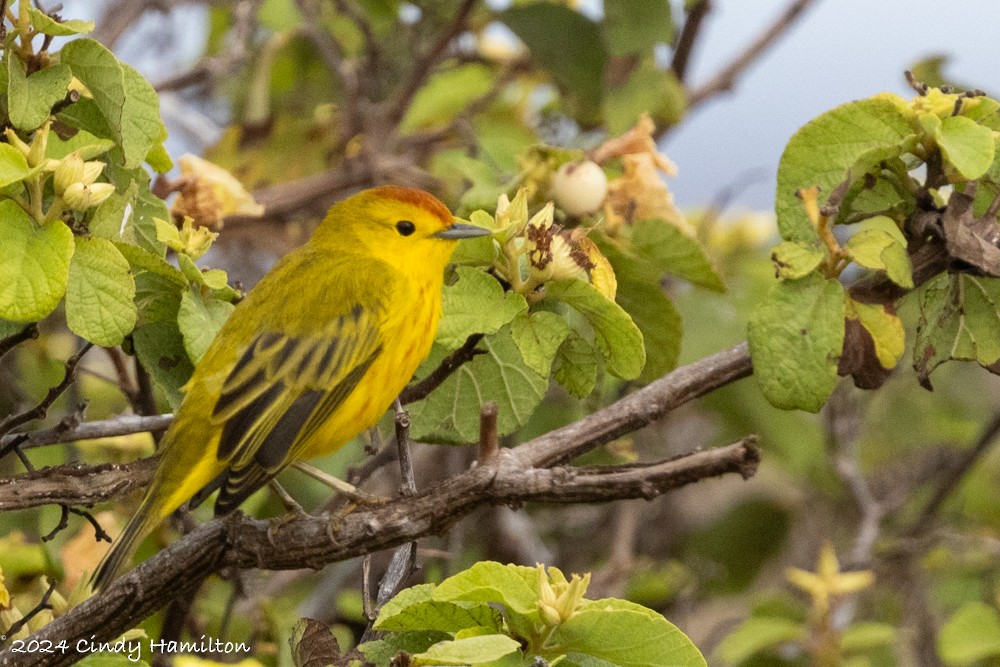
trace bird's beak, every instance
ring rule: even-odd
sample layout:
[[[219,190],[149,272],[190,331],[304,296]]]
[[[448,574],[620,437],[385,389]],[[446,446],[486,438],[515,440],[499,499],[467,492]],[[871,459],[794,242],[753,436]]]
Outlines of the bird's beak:
[[[461,223],[454,223],[449,227],[431,235],[431,236],[438,239],[455,240],[489,235],[493,233],[491,230],[477,226]]]

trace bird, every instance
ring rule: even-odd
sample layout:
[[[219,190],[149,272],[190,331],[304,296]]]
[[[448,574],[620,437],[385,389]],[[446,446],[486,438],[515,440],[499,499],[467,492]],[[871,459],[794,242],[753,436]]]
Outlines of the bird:
[[[219,490],[214,507],[215,516],[227,515],[294,461],[329,454],[378,422],[430,352],[441,314],[444,273],[458,240],[491,234],[490,230],[457,221],[442,201],[419,189],[389,185],[364,190],[333,205],[308,242],[281,258],[235,308],[193,371],[175,418],[161,441],[155,474],[138,509],[97,568],[91,582],[94,592],[103,589],[121,573],[149,532],[190,499]]]

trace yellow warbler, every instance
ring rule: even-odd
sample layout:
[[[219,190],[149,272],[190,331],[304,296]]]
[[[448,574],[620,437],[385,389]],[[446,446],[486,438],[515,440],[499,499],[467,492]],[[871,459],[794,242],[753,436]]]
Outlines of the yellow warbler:
[[[364,191],[333,206],[311,240],[283,258],[238,305],[196,367],[177,415],[161,444],[158,467],[141,506],[97,570],[93,588],[100,589],[118,574],[149,531],[197,493],[219,488],[215,515],[228,513],[295,460],[331,453],[379,420],[430,351],[440,315],[443,273],[458,239],[489,234],[488,230],[456,222],[442,202],[421,190],[388,186]]]

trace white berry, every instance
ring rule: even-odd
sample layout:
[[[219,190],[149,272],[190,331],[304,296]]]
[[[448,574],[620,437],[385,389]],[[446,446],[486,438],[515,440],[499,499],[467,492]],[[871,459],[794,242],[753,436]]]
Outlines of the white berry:
[[[601,168],[591,160],[563,164],[554,176],[551,183],[551,194],[558,207],[570,215],[579,216],[597,211],[605,200],[608,189],[607,177]]]

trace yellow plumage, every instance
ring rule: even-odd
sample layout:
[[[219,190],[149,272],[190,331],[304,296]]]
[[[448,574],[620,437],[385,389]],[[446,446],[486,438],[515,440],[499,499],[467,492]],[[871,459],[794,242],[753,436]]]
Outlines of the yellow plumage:
[[[176,419],[162,440],[159,465],[141,506],[98,569],[93,583],[96,590],[114,578],[149,531],[192,497],[219,489],[216,515],[229,512],[293,461],[330,453],[378,421],[430,351],[440,317],[443,272],[458,239],[488,233],[481,229],[455,223],[444,204],[420,190],[388,186],[364,191],[333,206],[311,240],[279,261],[233,312],[194,371]]]

